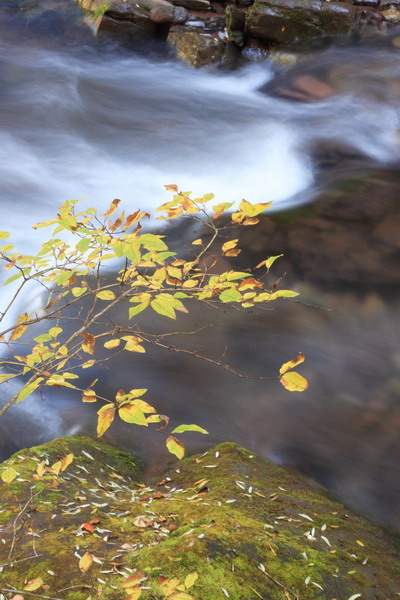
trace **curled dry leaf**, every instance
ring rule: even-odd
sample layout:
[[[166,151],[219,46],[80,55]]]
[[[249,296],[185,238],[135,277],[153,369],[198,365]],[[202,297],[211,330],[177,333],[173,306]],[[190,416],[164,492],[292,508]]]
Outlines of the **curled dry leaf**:
[[[282,375],[291,369],[292,369],[303,362],[304,362],[305,358],[303,353],[299,353],[296,359],[293,359],[283,364],[278,372]]]

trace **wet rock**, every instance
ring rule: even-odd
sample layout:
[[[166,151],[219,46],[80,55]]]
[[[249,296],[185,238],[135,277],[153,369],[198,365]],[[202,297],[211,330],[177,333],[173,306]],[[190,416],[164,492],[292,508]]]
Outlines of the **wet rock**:
[[[1,497],[0,527],[1,533],[0,559],[3,566],[0,581],[21,591],[29,582],[37,592],[70,600],[86,600],[90,589],[95,589],[98,600],[124,597],[128,577],[135,578],[128,591],[134,593],[136,583],[144,600],[163,596],[160,575],[183,582],[191,572],[199,576],[190,591],[197,600],[209,600],[221,597],[249,599],[254,596],[279,600],[284,589],[295,598],[348,598],[356,592],[367,600],[393,598],[399,593],[399,552],[390,536],[329,498],[318,488],[309,484],[299,475],[270,463],[233,443],[221,444],[202,455],[184,460],[164,475],[159,475],[154,484],[141,485],[134,457],[86,437],[59,438],[48,444],[20,452],[1,465],[1,470],[11,466],[20,476],[9,484],[0,481]],[[43,460],[49,468],[70,453],[74,455],[72,463],[57,475],[48,471],[38,476],[38,466]],[[16,595],[3,589],[6,600]]]
[[[173,0],[173,4],[181,6],[186,8],[190,10],[209,10],[211,6],[209,1],[207,0]]]
[[[226,43],[217,33],[211,33],[197,30],[188,30],[184,27],[177,26],[173,26],[170,31],[168,37],[168,42],[176,51],[179,58],[188,64],[195,67],[200,67],[219,63],[222,57]]]
[[[109,5],[105,5],[101,0],[78,0],[81,7],[88,12],[89,18],[95,19],[95,28],[98,36],[109,37],[122,43],[133,43],[156,38],[158,33],[157,25],[168,24],[177,24],[184,23],[187,18],[187,11],[182,6],[175,6],[166,0],[143,0],[133,1],[113,0]]]
[[[396,24],[400,22],[400,12],[395,6],[391,6],[386,10],[382,11],[381,14],[384,18],[387,21],[391,23]]]
[[[246,34],[251,37],[257,38],[269,43],[280,44],[287,44],[313,37],[319,37],[330,35],[348,34],[353,28],[355,23],[355,13],[354,8],[346,4],[335,4],[317,0],[256,0],[255,4],[249,9],[246,19]]]
[[[145,21],[139,20],[135,23],[131,21],[122,21],[114,19],[110,16],[104,15],[100,20],[97,29],[97,36],[113,40],[122,45],[130,46],[130,45],[149,40],[155,37],[156,33],[156,25],[147,18]]]
[[[226,9],[226,24],[228,40],[235,43],[238,46],[243,46],[244,39],[245,19],[245,14],[243,11],[232,5],[228,5]]]

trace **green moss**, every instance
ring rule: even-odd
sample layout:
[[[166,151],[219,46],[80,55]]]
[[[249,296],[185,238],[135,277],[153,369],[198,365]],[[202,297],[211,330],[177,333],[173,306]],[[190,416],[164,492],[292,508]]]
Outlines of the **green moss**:
[[[391,539],[382,532],[309,485],[299,475],[271,464],[232,443],[222,444],[204,456],[189,458],[181,462],[179,472],[173,469],[169,474],[171,481],[162,486],[139,487],[135,482],[137,467],[131,456],[84,438],[62,439],[26,452],[26,457],[48,454],[50,464],[59,456],[71,452],[75,454],[74,461],[52,486],[53,477],[37,482],[43,489],[35,500],[36,508],[26,520],[21,521],[13,554],[14,561],[32,555],[32,539],[30,528],[41,533],[34,546],[40,557],[7,567],[1,575],[7,583],[21,590],[26,580],[41,577],[50,587],[48,595],[57,596],[58,590],[74,585],[93,586],[99,600],[123,600],[126,596],[121,587],[123,578],[139,570],[147,575],[142,600],[161,600],[164,595],[157,576],[179,577],[183,582],[187,574],[196,571],[200,577],[190,593],[198,600],[223,599],[223,587],[232,600],[283,599],[282,586],[303,598],[347,598],[356,593],[363,593],[363,600],[377,600],[394,597],[400,590],[397,580],[398,570],[398,553]],[[17,503],[9,486],[1,485],[2,506],[8,508],[2,527],[6,544],[0,550],[0,562],[5,563],[12,536],[12,523],[22,506],[29,500],[30,480],[21,486]],[[94,562],[88,572],[81,574],[78,558],[89,551],[102,563]],[[60,593],[65,600],[87,600],[88,588]],[[38,462],[23,459],[24,467],[35,474]],[[81,527],[91,521],[95,524],[93,533]],[[57,572],[57,578],[52,578],[47,570]],[[210,464],[217,464],[216,468],[206,468]]]

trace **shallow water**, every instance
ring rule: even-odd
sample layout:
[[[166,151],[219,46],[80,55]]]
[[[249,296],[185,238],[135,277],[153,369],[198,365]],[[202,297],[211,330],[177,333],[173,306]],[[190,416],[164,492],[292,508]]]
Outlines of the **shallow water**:
[[[268,61],[231,74],[193,70],[166,59],[126,54],[112,48],[98,48],[87,31],[76,39],[69,17],[55,38],[54,19],[42,20],[21,40],[22,23],[3,11],[0,26],[5,33],[0,44],[0,187],[1,229],[8,229],[25,251],[37,245],[41,234],[31,231],[32,222],[47,218],[66,198],[87,197],[87,203],[102,207],[118,196],[131,207],[151,209],[167,200],[162,185],[173,182],[202,194],[213,190],[221,200],[274,201],[275,211],[320,204],[335,181],[343,179],[354,159],[365,175],[377,168],[388,183],[375,199],[383,207],[389,190],[396,192],[398,182],[390,179],[400,157],[397,135],[399,124],[399,61],[390,44],[347,46],[338,45],[304,57],[292,71],[277,73]],[[189,331],[214,322],[193,341],[189,335],[179,341],[218,358],[226,351],[226,359],[239,370],[253,376],[274,374],[281,363],[303,350],[308,358],[302,371],[312,383],[307,393],[294,397],[274,383],[239,380],[219,369],[171,353],[151,352],[145,357],[128,356],[101,374],[104,392],[115,393],[116,388],[148,387],[155,406],[180,422],[195,422],[210,430],[210,437],[187,436],[191,451],[230,438],[280,462],[293,465],[328,487],[343,500],[383,522],[399,528],[399,404],[400,379],[398,282],[389,280],[385,286],[374,287],[374,276],[386,268],[380,257],[364,280],[332,270],[326,278],[306,270],[293,251],[284,267],[289,269],[287,279],[308,303],[335,310],[331,311],[291,303],[260,315],[199,312],[181,319],[180,329]],[[22,404],[3,421],[0,453],[5,458],[11,451],[65,432],[90,431],[94,427],[90,408],[78,404],[69,393],[52,394]],[[150,432],[121,427],[110,434],[119,444],[140,453],[150,473],[170,459],[163,449],[163,440]],[[320,102],[293,102],[276,91],[291,86],[304,73],[326,77],[335,87],[336,95]],[[363,208],[363,197],[349,189],[342,202]],[[320,147],[327,147],[335,155],[328,168],[322,169]],[[354,224],[336,213],[334,217],[350,234]],[[38,300],[35,289],[26,300],[32,308]],[[307,264],[314,261],[306,240]],[[12,392],[11,384],[1,392],[6,399]],[[293,222],[292,242],[300,227]],[[161,320],[147,326],[165,327]],[[266,94],[258,90],[268,80]],[[313,249],[316,262],[321,248]]]

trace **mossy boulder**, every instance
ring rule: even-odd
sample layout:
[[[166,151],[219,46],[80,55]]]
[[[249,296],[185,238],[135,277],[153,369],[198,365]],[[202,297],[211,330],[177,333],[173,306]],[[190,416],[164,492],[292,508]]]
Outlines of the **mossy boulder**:
[[[17,453],[0,467],[2,473],[11,466],[18,474],[11,483],[0,483],[1,502],[0,511],[0,589],[6,599],[23,592],[64,600],[115,600],[140,597],[146,600],[162,600],[168,591],[170,600],[197,600],[316,599],[346,600],[353,596],[365,600],[394,599],[400,592],[400,572],[399,551],[395,541],[379,529],[355,515],[295,474],[261,459],[233,443],[226,443],[175,465],[162,479],[152,484],[141,484],[136,463],[132,456],[87,438],[71,437]],[[56,474],[61,460],[71,453],[75,455],[70,465]],[[44,465],[55,472],[42,473]]]

